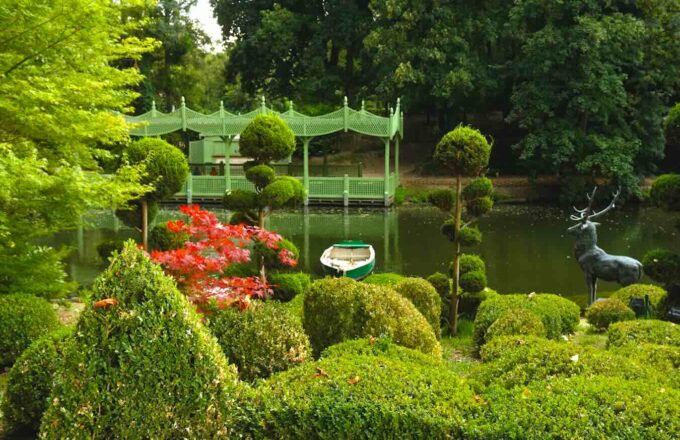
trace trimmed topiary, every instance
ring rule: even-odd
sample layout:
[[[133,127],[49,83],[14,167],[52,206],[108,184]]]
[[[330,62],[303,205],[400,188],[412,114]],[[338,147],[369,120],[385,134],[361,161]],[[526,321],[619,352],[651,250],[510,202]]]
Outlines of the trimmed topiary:
[[[461,274],[460,279],[460,285],[464,292],[469,292],[474,293],[483,291],[487,286],[487,281],[485,272],[479,271],[474,271]]]
[[[296,192],[290,180],[276,180],[263,189],[260,195],[260,202],[261,206],[270,206],[274,208],[279,208],[284,206],[289,203],[290,200],[294,199]]]
[[[274,169],[267,165],[261,164],[249,167],[245,172],[246,178],[255,185],[258,190],[262,189],[268,185],[273,182],[276,176]]]
[[[435,289],[439,294],[443,302],[450,296],[450,278],[444,274],[440,272],[435,272],[426,279]]]
[[[481,409],[483,405],[476,400],[468,384],[440,362],[423,360],[424,356],[400,347],[378,348],[383,344],[375,342],[376,349],[367,348],[365,341],[331,350],[318,361],[273,376],[242,400],[236,429],[243,437],[299,439],[320,438],[335,439],[370,438],[463,438],[463,430],[467,420],[468,412]]]
[[[643,259],[644,272],[651,278],[668,286],[677,286],[680,282],[680,254],[669,250],[660,249],[656,249],[646,253]]]
[[[469,319],[474,320],[481,303],[488,298],[499,295],[496,291],[487,287],[479,292],[463,292],[459,299],[459,313]]]
[[[455,194],[450,190],[446,189],[432,190],[428,195],[428,202],[434,206],[444,211],[450,211],[454,209],[456,203],[455,200]]]
[[[239,147],[240,153],[244,156],[253,158],[258,164],[265,164],[273,161],[282,160],[290,156],[295,151],[295,135],[283,119],[273,114],[257,115],[245,128],[240,134]]]
[[[500,336],[517,335],[528,335],[541,337],[545,337],[546,333],[545,327],[539,317],[531,311],[524,309],[511,309],[502,313],[486,331],[485,340],[488,341]]]
[[[655,179],[650,190],[650,198],[652,202],[662,207],[671,211],[680,211],[680,174],[664,174]]]
[[[151,250],[167,251],[179,248],[190,238],[186,235],[178,234],[170,231],[165,224],[158,224],[151,229],[149,236],[149,246]]]
[[[216,311],[209,316],[209,327],[217,338],[228,360],[237,366],[241,379],[248,381],[268,377],[273,373],[286,370],[301,363],[311,356],[309,340],[305,334],[301,324],[285,307],[273,300],[264,303],[258,302],[252,304],[250,308],[242,310],[231,308]]]
[[[492,182],[489,178],[485,177],[478,177],[465,186],[462,191],[462,195],[464,200],[469,201],[480,198],[487,197],[491,197],[493,193],[493,186]]]
[[[466,202],[466,212],[473,217],[477,217],[481,216],[490,212],[493,206],[493,200],[489,197],[480,197]]]
[[[482,234],[480,230],[475,226],[469,226],[460,230],[460,245],[464,247],[473,247],[481,244],[482,240]]]
[[[669,322],[657,320],[637,320],[633,321],[626,321],[613,324],[609,327],[607,345],[609,347],[616,347],[630,344],[639,345],[637,344],[647,343],[663,345],[680,346],[680,325]]]
[[[437,357],[441,356],[441,348],[429,323],[411,302],[388,287],[357,282],[348,278],[326,278],[313,283],[305,294],[304,311],[304,326],[315,352],[319,353],[331,345],[350,339],[372,336],[388,335],[395,343],[409,348],[413,348]]]
[[[11,366],[20,355],[27,348],[36,340],[61,326],[57,314],[52,306],[47,300],[32,295],[15,293],[0,295],[0,367]]]
[[[302,272],[298,273],[277,273],[270,275],[268,281],[271,286],[273,293],[273,299],[283,302],[288,302],[298,295],[304,293],[311,283],[311,278],[308,274]]]
[[[573,302],[559,296],[551,294],[532,294],[527,295],[523,294],[501,295],[493,296],[482,302],[477,313],[474,325],[473,339],[478,350],[486,341],[485,336],[488,328],[507,310],[518,309],[524,309],[532,312],[540,318],[546,330],[546,337],[554,339],[563,334],[573,333],[580,322],[580,307]]]
[[[242,214],[245,211],[252,209],[258,205],[258,196],[255,192],[237,189],[225,193],[223,200],[223,204],[226,209],[232,210]],[[239,224],[243,222],[235,222]]]
[[[434,158],[452,171],[454,175],[471,176],[477,176],[487,165],[490,157],[491,147],[485,137],[477,130],[471,127],[461,125],[456,128],[445,135],[437,145],[434,154]]]
[[[424,353],[395,344],[389,337],[383,336],[373,338],[364,338],[346,341],[330,346],[322,352],[321,358],[330,358],[358,356],[385,356],[394,359],[410,362],[415,362],[435,366],[442,366],[442,361]]]
[[[113,257],[111,264],[94,283],[92,302],[83,311],[73,336],[65,343],[50,397],[50,404],[42,419],[40,437],[46,439],[81,438],[169,438],[179,435],[200,438],[224,438],[229,436],[231,405],[237,381],[236,369],[229,367],[216,340],[202,324],[198,314],[159,266],[151,262],[148,256],[129,241],[121,253]]]
[[[596,329],[602,331],[607,329],[612,323],[635,319],[635,312],[620,300],[616,298],[609,298],[597,301],[588,307],[586,311],[586,318],[591,325]]]
[[[135,141],[126,147],[125,152],[130,162],[135,164],[144,162],[147,173],[142,182],[154,185],[154,190],[143,197],[150,201],[159,201],[178,192],[182,188],[189,173],[189,167],[187,159],[183,152],[176,147],[159,138],[146,137]]]
[[[667,291],[661,287],[649,284],[634,284],[622,288],[612,294],[610,298],[615,298],[620,300],[625,304],[629,306],[631,299],[637,299],[644,300],[645,296],[648,296],[651,309],[658,317],[662,317],[663,313],[663,303],[667,296]]]
[[[441,333],[440,322],[442,303],[440,296],[434,287],[427,281],[421,278],[409,277],[397,284],[394,288],[400,295],[410,300],[413,304],[430,323],[437,339],[441,339]]]
[[[2,412],[8,432],[26,431],[37,432],[40,426],[40,420],[47,407],[52,385],[58,362],[62,355],[62,349],[64,342],[72,333],[72,328],[64,327],[48,334],[33,342],[21,355],[10,370],[7,376],[7,386],[2,402]]]
[[[394,286],[404,280],[405,278],[404,276],[399,274],[393,273],[376,273],[370,275],[363,280],[364,283],[387,286]]]
[[[295,260],[299,259],[300,252],[297,246],[287,239],[281,239],[277,244],[277,248],[273,249],[261,242],[256,242],[253,248],[251,260],[259,266],[262,258],[264,258],[264,266],[270,270],[289,270],[291,267],[282,263],[279,257],[279,252],[286,250],[290,252]]]
[[[460,258],[460,272],[463,273],[479,271],[484,272],[486,271],[485,263],[483,259],[477,255],[471,254],[462,254]]]

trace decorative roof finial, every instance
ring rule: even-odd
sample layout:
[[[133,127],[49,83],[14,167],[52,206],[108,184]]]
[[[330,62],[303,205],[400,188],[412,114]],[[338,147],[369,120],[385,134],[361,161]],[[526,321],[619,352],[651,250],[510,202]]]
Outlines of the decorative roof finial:
[[[184,96],[182,96],[181,99],[181,106],[184,107],[186,106],[186,104]]]
[[[289,110],[290,111],[292,112],[294,108],[294,105],[293,100],[289,100],[288,104]]]
[[[389,111],[390,115],[391,118],[394,114],[394,108],[390,107]]]
[[[349,106],[348,105],[348,100],[347,96],[344,96],[344,98],[343,102],[345,107]]]
[[[154,112],[156,111],[156,105],[155,100],[152,100],[151,111]]]
[[[397,100],[397,107],[401,106],[400,105],[400,97],[398,97]]]
[[[220,100],[220,110],[224,110],[224,107],[223,102],[224,101]]]
[[[361,102],[361,110],[362,112],[365,111],[365,102],[363,99]]]

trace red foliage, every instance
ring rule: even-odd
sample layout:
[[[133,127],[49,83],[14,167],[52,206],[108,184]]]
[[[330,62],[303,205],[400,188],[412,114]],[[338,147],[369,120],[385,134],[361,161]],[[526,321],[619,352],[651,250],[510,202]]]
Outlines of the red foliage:
[[[180,211],[190,218],[187,222],[180,220],[167,222],[167,229],[176,234],[184,234],[190,238],[181,248],[168,251],[152,251],[151,258],[162,266],[165,271],[177,281],[178,285],[198,307],[213,303],[220,307],[237,306],[241,308],[247,308],[252,298],[265,298],[270,292],[269,286],[256,277],[227,277],[223,275],[226,268],[235,263],[245,263],[250,261],[250,251],[247,246],[256,240],[271,249],[279,249],[280,235],[252,226],[222,224],[213,213],[203,210],[197,205],[180,206]],[[290,251],[281,248],[277,255],[283,265],[294,266],[298,263]]]

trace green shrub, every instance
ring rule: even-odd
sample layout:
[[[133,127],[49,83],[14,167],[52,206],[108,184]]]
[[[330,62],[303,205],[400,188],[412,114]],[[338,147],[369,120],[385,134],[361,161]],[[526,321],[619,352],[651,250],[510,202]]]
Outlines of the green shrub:
[[[426,362],[415,353],[408,354],[405,348],[367,349],[364,342],[343,347],[348,353],[338,353],[341,349],[331,348],[332,353],[315,362],[273,376],[263,383],[242,402],[237,430],[243,437],[299,439],[320,438],[365,438],[462,438],[468,410],[481,407],[468,385],[454,373],[435,360]]]
[[[387,286],[394,286],[406,278],[402,275],[394,273],[376,273],[370,275],[363,280],[364,283]]]
[[[578,305],[562,297],[551,294],[531,294],[527,295],[523,294],[501,295],[493,296],[482,302],[476,316],[473,337],[477,350],[484,344],[487,329],[506,311],[513,309],[525,309],[534,313],[540,318],[544,325],[547,337],[553,340],[562,334],[573,333],[580,321],[580,309]]]
[[[473,247],[481,244],[482,240],[482,234],[480,230],[475,226],[469,226],[460,230],[460,242],[461,246],[466,247]]]
[[[621,300],[624,304],[629,305],[632,298],[644,300],[646,294],[649,299],[649,303],[653,313],[657,315],[657,317],[662,317],[664,308],[663,305],[667,295],[667,291],[661,287],[649,284],[634,284],[622,288],[612,294],[611,298],[615,298]]]
[[[549,340],[540,337],[523,335],[519,336],[502,336],[490,340],[481,350],[482,364],[473,371],[472,378],[485,386],[494,385],[509,388],[528,385],[533,382],[560,377],[601,375],[632,380],[647,379],[672,386],[673,377],[667,375],[671,371],[667,369],[660,370],[649,365],[644,359],[636,357],[626,357],[617,353],[591,347],[581,346],[566,342]]]
[[[177,234],[170,231],[165,224],[159,224],[152,228],[149,234],[149,246],[151,250],[167,251],[177,249],[183,246],[184,243],[189,239],[188,235],[182,234]],[[121,248],[116,250],[123,249]]]
[[[485,137],[477,130],[471,127],[461,125],[442,137],[435,150],[434,155],[435,160],[441,163],[452,171],[454,175],[471,176],[477,176],[487,165],[490,157],[491,147]]]
[[[493,201],[491,197],[483,197],[467,201],[465,205],[467,214],[468,214],[474,217],[478,217],[490,212],[493,206]]]
[[[247,179],[255,185],[260,190],[270,184],[275,179],[276,175],[274,169],[269,166],[263,164],[251,166],[245,171],[245,175]]]
[[[460,281],[459,281],[461,289],[466,292],[470,292],[474,293],[483,291],[487,286],[487,281],[485,272],[479,271],[470,272],[464,273],[460,276]]]
[[[441,356],[441,348],[431,327],[428,322],[410,301],[398,294],[389,287],[357,282],[347,278],[326,278],[313,283],[305,295],[303,324],[316,354],[329,346],[345,340],[371,336],[388,336],[397,344],[437,356]]]
[[[251,260],[259,266],[260,261],[264,256],[264,264],[267,269],[275,271],[278,270],[290,270],[290,267],[282,264],[279,258],[279,252],[282,250],[286,250],[290,252],[296,260],[299,259],[300,252],[296,245],[287,239],[281,239],[278,243],[278,247],[275,249],[270,248],[261,242],[256,242],[253,248],[252,256]]]
[[[273,373],[286,370],[301,363],[311,356],[309,341],[299,321],[282,305],[273,301],[262,303],[257,302],[244,311],[232,308],[216,311],[209,316],[209,327],[217,338],[229,362],[237,366],[241,379],[249,381],[268,377]]]
[[[257,222],[245,212],[241,211],[233,212],[229,219],[229,224],[234,225],[238,225],[243,224],[251,226],[255,226]]]
[[[300,323],[302,323],[304,311],[304,303],[305,293],[301,293],[303,294],[298,295],[288,302],[282,305],[287,308],[291,315],[295,317]]]
[[[644,272],[651,278],[657,281],[665,284],[669,286],[676,286],[680,284],[680,254],[672,251],[661,249],[656,249],[646,253],[642,261],[644,268]]]
[[[481,303],[488,298],[499,295],[496,291],[487,287],[479,292],[462,292],[459,298],[459,313],[470,319],[474,319]]]
[[[680,211],[680,174],[665,174],[656,178],[653,183],[650,192],[650,198],[652,202],[666,209],[673,211]]]
[[[646,343],[665,345],[680,346],[680,325],[669,322],[657,320],[636,320],[634,321],[626,321],[613,324],[609,327],[607,343],[608,347],[615,347],[630,344],[636,345]]]
[[[0,295],[0,367],[11,366],[24,350],[30,346],[32,342],[46,334],[60,327],[60,323],[57,314],[52,306],[47,300],[31,295],[17,293]]]
[[[330,358],[360,356],[383,356],[407,362],[411,362],[442,367],[442,361],[424,353],[395,344],[389,337],[383,336],[375,338],[365,338],[345,341],[331,346],[324,350],[321,355],[321,358]]]
[[[626,359],[634,359],[639,362],[652,368],[661,374],[668,377],[671,381],[677,385],[680,381],[680,346],[675,346],[646,343],[637,343],[635,344],[626,344],[622,346],[612,346],[609,351]]]
[[[139,201],[133,201],[128,204],[128,209],[119,209],[115,211],[116,216],[126,225],[137,230],[141,230],[142,226],[141,205]],[[152,201],[147,204],[147,214],[149,223],[156,218],[160,209],[159,204],[156,202]]]
[[[24,431],[38,431],[41,417],[47,407],[57,363],[61,356],[63,343],[71,335],[72,329],[65,327],[54,331],[38,339],[27,348],[17,360],[7,375],[7,387],[2,403],[2,412],[7,429],[11,432]]]
[[[462,193],[464,200],[469,201],[485,197],[490,197],[493,193],[493,183],[489,178],[485,177],[478,177],[473,180],[463,188]]]
[[[635,312],[620,300],[616,298],[609,298],[600,300],[590,305],[586,311],[586,318],[591,325],[596,329],[601,331],[607,329],[612,323],[635,319]]]
[[[288,302],[298,295],[304,293],[311,283],[310,275],[299,271],[299,273],[275,273],[269,276],[268,282],[272,285],[273,294],[273,298],[282,302]]]
[[[408,277],[393,287],[400,295],[410,300],[413,304],[428,321],[431,326],[438,340],[441,336],[440,322],[442,303],[441,299],[435,288],[427,281],[421,278]]]
[[[511,335],[529,335],[545,337],[546,333],[545,328],[541,320],[531,311],[524,309],[510,309],[502,313],[487,330],[484,340],[489,341],[496,337]]]
[[[113,258],[111,264],[94,283],[92,302],[83,311],[73,336],[64,345],[50,397],[50,403],[42,419],[40,437],[46,439],[81,438],[170,438],[179,435],[200,438],[227,438],[232,411],[230,407],[238,376],[233,367],[229,367],[217,341],[203,325],[194,308],[177,289],[173,281],[129,240],[122,253]]]
[[[461,274],[469,272],[485,272],[486,268],[485,263],[483,259],[477,255],[473,254],[462,254],[460,258],[459,269]]]
[[[433,286],[440,296],[443,302],[450,296],[451,290],[451,285],[450,278],[444,274],[440,272],[436,272],[431,275],[427,277],[427,281]]]
[[[485,413],[471,420],[467,426],[470,438],[493,439],[672,439],[680,429],[680,390],[660,386],[652,381],[616,379],[606,376],[573,376],[575,377],[557,378],[534,383],[524,388],[505,389],[498,387],[491,387],[480,397],[489,403]]]
[[[100,242],[96,247],[97,252],[101,260],[106,263],[113,253],[115,251],[119,252],[124,247],[125,240],[119,239],[110,239]]]
[[[450,190],[446,189],[432,190],[428,195],[428,202],[434,206],[444,211],[451,211],[455,206],[455,194]]]
[[[158,202],[180,191],[184,184],[189,173],[189,167],[187,159],[182,151],[176,147],[159,138],[147,137],[135,141],[126,147],[125,152],[131,164],[145,163],[146,176],[142,179],[143,183],[153,185],[154,190],[144,196],[147,200]],[[149,211],[149,219],[154,218]]]
[[[260,195],[260,202],[261,206],[267,206],[275,208],[279,208],[287,205],[290,200],[294,199],[296,193],[295,188],[291,185],[291,181],[285,180],[276,180],[265,187]]]
[[[295,135],[283,119],[278,116],[270,114],[256,116],[245,128],[241,133],[239,143],[239,151],[244,156],[253,158],[257,163],[264,164],[268,163],[272,161],[282,160],[290,156],[295,151]]]
[[[258,204],[258,196],[255,192],[237,189],[226,192],[224,195],[223,205],[226,209],[234,211],[241,214],[245,211],[256,208]],[[229,221],[232,223],[243,223],[239,221],[235,222]]]

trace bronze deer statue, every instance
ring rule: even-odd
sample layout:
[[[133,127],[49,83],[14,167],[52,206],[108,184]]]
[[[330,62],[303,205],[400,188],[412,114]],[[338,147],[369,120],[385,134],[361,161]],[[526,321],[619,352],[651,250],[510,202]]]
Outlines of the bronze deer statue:
[[[589,305],[596,301],[597,280],[614,281],[624,286],[636,283],[640,280],[643,272],[643,265],[638,261],[630,257],[609,255],[602,249],[597,246],[597,234],[596,227],[600,224],[590,221],[601,216],[613,208],[620,194],[620,189],[613,194],[613,198],[609,205],[601,211],[595,212],[592,208],[597,188],[596,186],[591,193],[587,194],[588,206],[584,209],[578,209],[574,207],[576,214],[572,214],[570,219],[579,222],[567,229],[576,236],[576,242],[574,248],[574,254],[584,274],[589,293]]]

